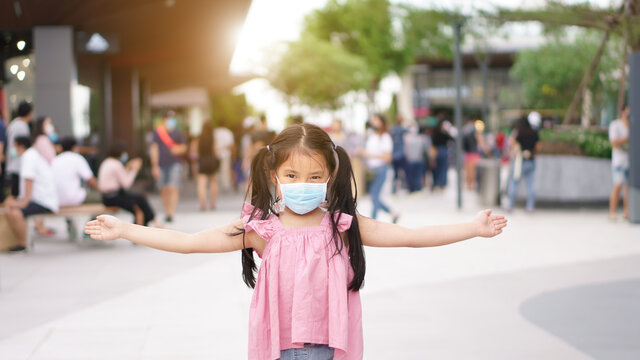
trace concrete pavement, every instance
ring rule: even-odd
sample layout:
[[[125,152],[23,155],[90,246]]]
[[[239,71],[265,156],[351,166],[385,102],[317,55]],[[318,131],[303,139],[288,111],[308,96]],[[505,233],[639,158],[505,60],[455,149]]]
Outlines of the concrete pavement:
[[[609,223],[606,209],[541,209],[532,214],[519,211],[509,214],[510,224],[502,235],[493,239],[476,239],[443,247],[426,249],[367,249],[367,278],[362,294],[366,359],[640,359],[640,227],[621,222]],[[152,250],[120,240],[110,244],[68,244],[62,236],[37,240],[34,254],[0,254],[0,359],[246,359],[248,309],[252,292],[242,284],[239,253],[208,255],[179,255]],[[389,203],[403,213],[399,223],[408,227],[469,221],[478,209],[474,193],[465,193],[465,209],[455,209],[455,195],[451,186],[445,193],[385,196]],[[200,213],[192,196],[181,203],[173,228],[193,232],[238,218],[242,196],[224,193],[217,212]],[[367,197],[359,200],[359,209],[364,216],[370,213],[370,201]]]

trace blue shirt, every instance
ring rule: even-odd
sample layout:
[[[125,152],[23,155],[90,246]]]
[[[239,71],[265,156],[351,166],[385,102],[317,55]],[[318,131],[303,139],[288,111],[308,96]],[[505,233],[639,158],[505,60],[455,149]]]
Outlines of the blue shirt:
[[[391,135],[393,144],[392,157],[393,160],[398,160],[404,157],[404,136],[407,132],[407,129],[400,125],[394,125],[391,129]]]
[[[4,122],[2,118],[0,116],[0,142],[4,143],[3,144],[3,146],[2,153],[6,153],[7,145],[7,140],[6,127]]]
[[[159,158],[158,165],[164,169],[168,168],[174,164],[181,162],[181,158],[172,154],[171,153],[168,146],[166,146],[158,134],[156,129],[153,133],[153,143],[158,143],[159,153]],[[186,140],[184,136],[180,131],[176,129],[169,132],[168,133],[173,142],[179,144],[185,144]]]

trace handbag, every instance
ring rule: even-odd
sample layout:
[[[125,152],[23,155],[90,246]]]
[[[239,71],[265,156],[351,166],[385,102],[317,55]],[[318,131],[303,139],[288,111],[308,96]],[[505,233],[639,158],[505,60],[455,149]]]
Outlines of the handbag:
[[[19,244],[17,239],[14,234],[9,224],[7,216],[3,212],[0,216],[0,251],[6,251],[11,248]]]

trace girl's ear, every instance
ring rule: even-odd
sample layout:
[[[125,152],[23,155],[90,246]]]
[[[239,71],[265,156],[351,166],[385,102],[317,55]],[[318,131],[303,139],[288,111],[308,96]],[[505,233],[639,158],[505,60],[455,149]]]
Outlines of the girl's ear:
[[[282,199],[282,196],[278,182],[276,178],[276,172],[274,171],[270,171],[270,177],[273,185],[276,191],[276,195],[277,195],[279,199]]]

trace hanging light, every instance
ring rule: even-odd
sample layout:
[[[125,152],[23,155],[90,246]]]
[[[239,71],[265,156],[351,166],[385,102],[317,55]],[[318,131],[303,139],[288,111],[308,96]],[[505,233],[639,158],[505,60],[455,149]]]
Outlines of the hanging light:
[[[26,42],[22,40],[21,40],[17,42],[16,45],[19,51],[21,51],[25,48],[26,44]]]
[[[17,76],[17,77],[19,81],[23,81],[25,77],[25,75],[26,75],[24,71],[19,71],[16,76]]]
[[[19,66],[15,64],[10,66],[10,70],[11,74],[15,75],[18,71],[19,70]]]

